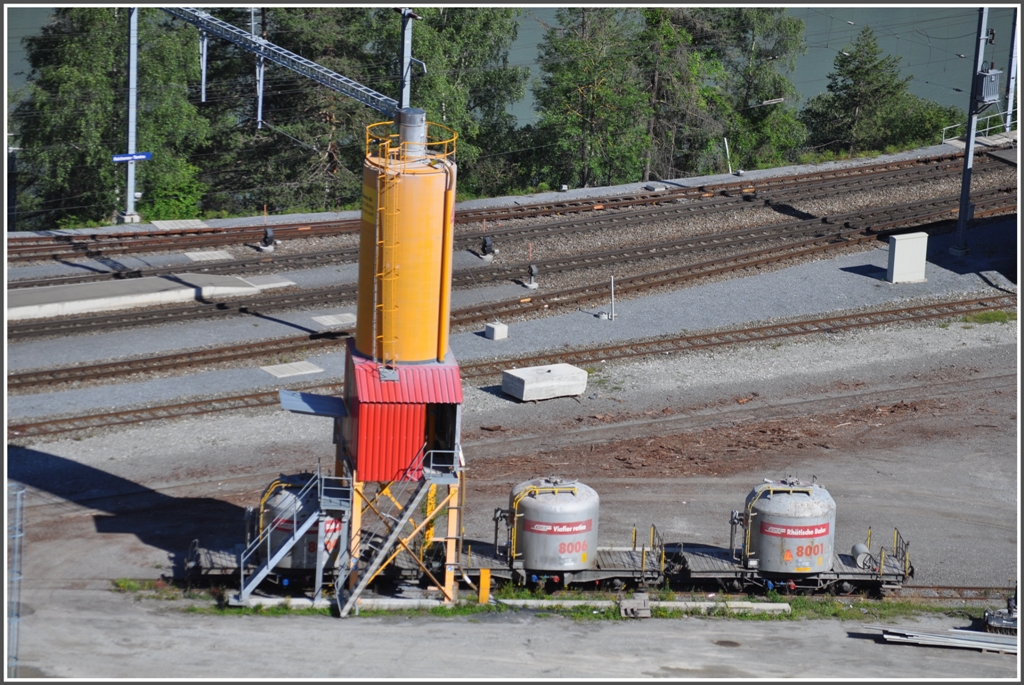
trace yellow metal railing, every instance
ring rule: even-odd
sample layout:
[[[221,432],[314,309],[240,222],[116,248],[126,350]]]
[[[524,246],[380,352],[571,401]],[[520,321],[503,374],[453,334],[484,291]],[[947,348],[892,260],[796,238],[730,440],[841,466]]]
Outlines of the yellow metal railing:
[[[399,162],[406,162],[428,156],[435,159],[447,159],[455,154],[458,135],[453,129],[431,122],[426,122],[426,142],[401,143],[398,134],[391,132],[394,121],[384,121],[371,124],[366,129],[366,148],[367,154],[387,152],[380,155],[381,159]],[[411,148],[418,150],[422,148],[426,154],[412,154]]]
[[[521,491],[513,501],[512,516],[511,557],[513,560],[520,555],[517,551],[517,522],[519,517],[518,506],[525,497],[532,495],[538,495],[542,493],[549,493],[557,495],[561,492],[570,492],[574,495],[578,494],[575,486],[568,486],[564,487],[554,486],[529,486]]]
[[[750,545],[750,535],[751,523],[755,515],[753,514],[752,509],[754,505],[760,498],[763,494],[787,493],[791,494],[798,493],[813,495],[813,490],[809,487],[796,487],[790,486],[774,487],[773,484],[766,484],[766,486],[759,489],[756,496],[752,498],[747,507],[747,518],[745,530],[743,554],[745,559],[749,555]]]

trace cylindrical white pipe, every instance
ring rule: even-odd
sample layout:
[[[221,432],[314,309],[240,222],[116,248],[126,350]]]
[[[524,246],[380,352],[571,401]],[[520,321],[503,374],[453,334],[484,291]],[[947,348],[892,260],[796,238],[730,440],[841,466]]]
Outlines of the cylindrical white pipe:
[[[1010,37],[1010,48],[1008,78],[1006,94],[1007,104],[1007,109],[1004,122],[1006,132],[1011,131],[1013,120],[1013,112],[1015,96],[1017,63],[1017,42],[1016,35],[1018,19],[1018,8],[1015,8],[1012,23]]]
[[[614,321],[615,315],[615,300],[614,279],[614,275],[611,278],[611,302],[610,319]]]
[[[400,128],[400,140],[404,145],[404,152],[406,157],[424,157],[427,139],[426,124],[426,114],[423,109],[410,107],[402,110]]]

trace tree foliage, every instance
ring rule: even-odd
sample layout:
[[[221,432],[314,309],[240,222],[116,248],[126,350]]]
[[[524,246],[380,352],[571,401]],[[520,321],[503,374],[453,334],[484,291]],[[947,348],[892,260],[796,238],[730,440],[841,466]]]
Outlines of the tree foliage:
[[[128,9],[60,8],[39,36],[26,39],[30,68],[28,95],[12,112],[12,125],[19,139],[20,227],[49,227],[92,221],[109,221],[123,205],[125,165],[112,163],[112,155],[127,151]],[[194,58],[195,32],[166,33],[162,12],[144,7],[139,15],[138,102],[137,149],[154,153],[152,161],[137,164],[137,190],[144,194],[139,208],[150,208],[159,219],[195,215],[203,188],[197,179],[198,169],[188,161],[190,153],[207,138],[209,127],[187,98],[189,84],[199,73]]]
[[[232,213],[280,212],[309,209],[332,210],[359,193],[365,126],[382,116],[360,103],[276,64],[265,63],[262,123],[258,122],[255,56],[223,41],[211,39],[207,100],[200,108],[216,131],[203,151],[203,177],[211,189],[203,203],[206,210]],[[365,11],[349,7],[305,7],[301,8],[277,8],[255,13],[255,32],[271,42],[359,82],[365,80]],[[249,30],[252,16],[247,8],[215,11],[215,15],[224,21]]]
[[[963,120],[963,114],[956,107],[944,107],[908,93],[908,85],[912,77],[901,77],[899,57],[883,56],[872,29],[864,27],[852,45],[845,46],[836,56],[826,92],[811,99],[802,113],[802,119],[810,131],[810,144],[818,149],[853,152],[867,150],[880,150],[890,146],[934,143],[937,134],[943,126]]]
[[[645,94],[636,59],[636,41],[641,28],[636,11],[614,8],[570,8],[557,12],[559,27],[549,27],[540,48],[541,81],[534,89],[539,114],[538,134],[549,148],[550,160],[546,171],[555,182],[578,186],[601,185],[638,180],[643,167],[644,152],[650,139],[647,133],[650,103]]]
[[[787,75],[795,66],[796,57],[806,50],[803,40],[803,23],[779,8],[690,8],[677,11],[680,20],[706,55],[705,60],[709,67],[705,76],[715,86],[708,98],[715,103],[714,117],[701,128],[694,131],[694,154],[690,164],[702,174],[725,170],[724,156],[719,152],[723,136],[729,138],[734,166],[751,169],[778,165],[791,161],[804,142],[806,131],[798,119],[796,104],[798,93]]]
[[[451,128],[459,134],[458,153],[461,186],[477,193],[493,193],[509,189],[499,170],[508,164],[503,159],[486,156],[497,141],[506,141],[515,129],[515,120],[506,110],[524,96],[529,69],[508,64],[508,52],[517,35],[520,10],[512,8],[468,8],[450,7],[416,9],[420,18],[413,23],[413,56],[427,65],[426,72],[414,64],[411,92],[411,105],[424,109],[429,120]],[[397,47],[400,43],[401,24],[390,7],[370,11],[366,39],[370,47],[369,56],[374,68],[370,77],[380,91],[398,99],[400,78]]]
[[[836,57],[827,92],[811,99],[800,113],[790,73],[803,49],[803,23],[775,7],[576,7],[560,10],[539,46],[540,77],[532,84],[539,121],[519,129],[508,110],[525,92],[529,70],[507,60],[522,11],[515,8],[416,8],[412,54],[427,67],[413,66],[412,104],[459,134],[460,190],[475,195],[498,195],[530,187],[593,186],[724,172],[727,167],[723,139],[728,137],[733,167],[749,169],[793,163],[808,144],[824,150],[851,151],[930,143],[943,125],[962,120],[960,111],[909,95],[897,58],[883,56],[869,28]],[[154,8],[140,9],[138,150],[153,151],[153,160],[136,164],[140,212],[149,219],[335,209],[358,201],[366,126],[384,116],[357,102],[277,65],[266,64],[262,119],[257,114],[256,56],[211,37],[205,102],[200,102],[196,30]],[[30,66],[28,97],[15,107],[11,120],[19,148],[19,213],[27,227],[46,228],[108,220],[123,206],[124,166],[112,164],[111,155],[125,151],[128,9],[76,7],[59,9],[39,36],[25,40]],[[399,100],[401,21],[390,7],[309,6],[252,11],[248,8],[211,8],[214,16]]]

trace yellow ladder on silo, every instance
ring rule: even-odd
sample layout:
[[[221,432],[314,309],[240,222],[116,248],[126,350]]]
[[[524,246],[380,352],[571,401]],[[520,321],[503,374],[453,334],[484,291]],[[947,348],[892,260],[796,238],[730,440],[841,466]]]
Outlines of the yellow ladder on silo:
[[[397,283],[399,266],[396,261],[398,243],[395,236],[398,211],[396,194],[399,172],[391,169],[392,153],[389,140],[380,145],[380,157],[382,165],[377,177],[377,193],[376,236],[377,259],[375,271],[375,290],[379,290],[379,301],[376,292],[374,298],[376,313],[374,324],[375,352],[380,349],[380,360],[384,367],[393,368],[396,362],[396,347],[395,324],[397,313]]]

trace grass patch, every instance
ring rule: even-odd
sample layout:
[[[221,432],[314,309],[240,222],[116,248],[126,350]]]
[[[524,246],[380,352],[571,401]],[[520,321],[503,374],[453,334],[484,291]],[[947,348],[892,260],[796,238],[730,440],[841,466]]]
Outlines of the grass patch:
[[[112,590],[116,592],[136,595],[136,599],[181,600],[179,599],[199,600],[211,598],[220,601],[217,592],[213,589],[203,592],[177,586],[162,579],[150,580],[142,580],[126,578],[112,580]]]
[[[125,578],[122,578],[112,581],[113,589],[118,592],[125,593],[134,593],[142,589],[142,584],[137,580]]]
[[[233,607],[222,604],[216,604],[205,606],[199,605],[189,606],[183,610],[187,613],[206,615],[235,616],[267,616],[271,617],[286,616],[332,616],[332,611],[331,607],[317,608],[294,608],[284,604],[267,607],[260,605],[255,605],[251,607]],[[395,614],[399,612],[378,612],[382,614]],[[362,612],[366,614],[371,612]]]
[[[982,324],[999,323],[1006,323],[1017,320],[1017,316],[1016,312],[1001,310],[990,310],[966,315],[960,320],[964,323]]]
[[[979,620],[984,614],[984,607],[946,607],[896,600],[883,601],[853,598],[786,596],[770,593],[768,597],[749,597],[749,601],[789,603],[790,613],[742,613],[729,611],[724,602],[705,611],[651,607],[651,618],[677,620],[684,618],[729,619],[744,621],[777,622],[808,620],[830,620],[872,622],[890,622],[898,619],[925,615],[954,617],[966,620]],[[444,618],[518,613],[522,609],[499,603],[484,605],[469,602],[452,606],[400,610],[364,609],[357,614],[353,611],[348,617],[425,617]],[[219,616],[335,616],[334,607],[314,608],[296,608],[285,603],[274,606],[231,607],[222,601],[208,604],[196,604],[181,608],[184,613]],[[539,618],[565,617],[578,622],[627,620],[621,617],[619,605],[604,608],[586,605],[573,607],[555,606],[537,610],[533,615]],[[125,579],[121,586],[129,588],[138,582]],[[474,618],[468,618],[469,622],[480,622]],[[117,590],[127,592],[138,592],[138,590]]]
[[[525,586],[520,586],[510,582],[500,585],[493,593],[494,598],[500,600],[529,599],[548,599],[551,597],[545,591],[542,585],[538,585],[532,589]]]
[[[607,608],[599,608],[583,605],[585,606],[567,607],[551,607],[549,611],[553,614],[566,617],[578,621],[603,620],[622,620],[619,607],[617,605]]]
[[[805,597],[801,596],[781,597],[774,593],[769,593],[768,602],[788,602],[791,609],[789,613],[746,613],[732,614],[737,620],[758,621],[784,621],[826,619],[833,619],[845,621],[889,621],[901,618],[925,615],[942,615],[974,619],[983,616],[984,608],[944,607],[898,600],[888,601],[868,600],[852,598],[842,599],[831,597]],[[765,600],[751,597],[751,601],[763,601]]]
[[[443,617],[449,617],[471,615],[487,613],[498,613],[508,610],[507,605],[496,605],[472,603],[460,604],[452,606],[442,605],[428,609],[428,613],[432,616]]]

